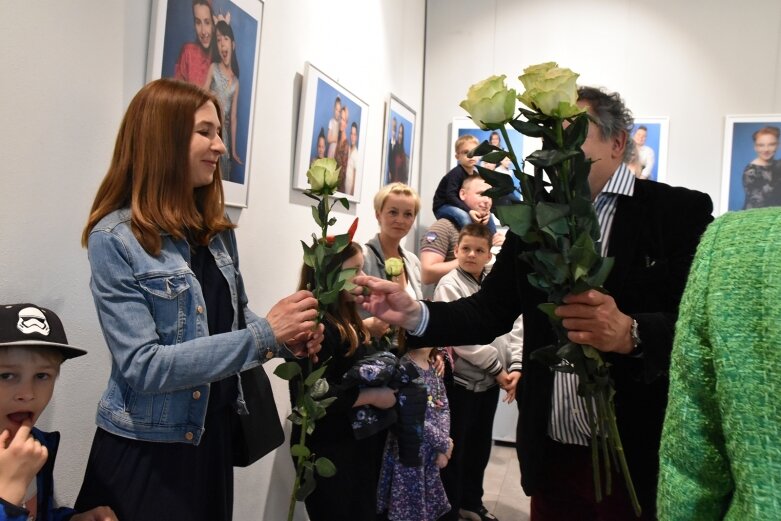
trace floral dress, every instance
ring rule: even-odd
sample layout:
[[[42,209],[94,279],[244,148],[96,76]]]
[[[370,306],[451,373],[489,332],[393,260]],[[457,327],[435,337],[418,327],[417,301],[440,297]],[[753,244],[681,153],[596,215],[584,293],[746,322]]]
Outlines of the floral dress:
[[[398,436],[393,432],[389,433],[384,455],[378,488],[377,503],[378,513],[387,511],[387,518],[391,521],[434,521],[451,509],[440,476],[440,471],[436,464],[437,453],[446,453],[449,447],[449,425],[450,421],[448,403],[443,382],[431,365],[427,370],[418,366],[420,374],[420,383],[426,386],[428,393],[428,404],[426,408],[420,451],[422,465],[414,467],[405,466],[400,463],[398,451]],[[408,355],[403,355],[401,362],[415,363]]]
[[[767,165],[758,165],[751,163],[746,166],[743,173],[743,183],[745,194],[745,198],[744,209],[758,208],[781,205],[781,161],[772,161]]]

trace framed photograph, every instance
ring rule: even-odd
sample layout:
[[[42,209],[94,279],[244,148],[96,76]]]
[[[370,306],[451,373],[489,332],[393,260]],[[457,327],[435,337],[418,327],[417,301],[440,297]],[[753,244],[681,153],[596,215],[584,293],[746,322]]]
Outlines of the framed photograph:
[[[458,117],[453,119],[451,126],[451,131],[448,154],[449,159],[448,168],[451,169],[455,167],[457,163],[455,155],[455,143],[459,137],[469,134],[475,136],[480,143],[486,140],[502,149],[507,150],[507,148],[504,144],[504,138],[499,131],[482,130],[469,117]],[[520,161],[534,149],[528,151],[530,144],[526,142],[529,138],[518,132],[509,125],[506,127],[514,152]],[[497,166],[486,164],[481,161],[477,164],[493,169],[502,168],[509,170],[511,166],[507,158],[504,163]],[[540,141],[533,138],[532,141]]]
[[[382,177],[381,186],[398,181],[414,187],[411,180],[412,163],[416,128],[416,112],[391,93],[387,106],[383,146]]]
[[[631,137],[635,143],[636,153],[629,163],[629,167],[638,178],[647,179],[655,181],[665,181],[667,177],[667,157],[669,118],[665,117],[635,117]]]
[[[220,159],[219,169],[223,180],[226,204],[246,208],[250,173],[252,133],[263,5],[261,0],[153,0],[147,72],[147,81],[159,78],[175,78],[195,84],[212,91],[220,102],[223,113],[222,139],[228,151]]]
[[[781,114],[767,115],[731,116],[726,117],[720,209],[720,213],[744,209],[773,206],[781,206],[781,160],[778,153],[781,128]]]
[[[364,168],[364,144],[367,131],[368,113],[368,105],[354,94],[307,62],[303,81],[301,97],[293,183],[295,189],[304,190],[308,188],[306,173],[311,163],[316,159],[324,157],[335,158],[340,169],[339,185],[336,195],[354,202],[359,202]]]
[[[481,129],[468,117],[453,118],[448,153],[449,160],[447,168],[452,169],[458,164],[455,153],[455,143],[461,136],[470,135],[476,137],[479,143],[487,140],[494,145],[505,150],[508,150],[501,132]],[[536,138],[530,138],[518,132],[508,124],[506,128],[513,150],[520,162],[533,151],[541,147],[541,140]],[[494,164],[478,161],[478,165],[500,172],[512,175],[512,166],[510,159],[506,157],[500,164]],[[512,176],[515,186],[519,188],[519,182],[516,177]],[[508,196],[508,200],[520,200],[516,195]]]

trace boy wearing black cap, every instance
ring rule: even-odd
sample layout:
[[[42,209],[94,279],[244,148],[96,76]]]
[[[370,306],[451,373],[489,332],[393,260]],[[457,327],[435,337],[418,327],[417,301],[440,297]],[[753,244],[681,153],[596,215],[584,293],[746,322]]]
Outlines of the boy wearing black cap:
[[[32,519],[43,521],[116,521],[116,517],[109,507],[99,507],[82,514],[77,514],[70,508],[55,508],[53,500],[53,468],[60,436],[58,432],[46,433],[33,427],[48,403],[53,393],[55,381],[64,360],[84,355],[86,351],[69,345],[61,321],[52,311],[30,304],[0,305],[0,521],[25,521]]]

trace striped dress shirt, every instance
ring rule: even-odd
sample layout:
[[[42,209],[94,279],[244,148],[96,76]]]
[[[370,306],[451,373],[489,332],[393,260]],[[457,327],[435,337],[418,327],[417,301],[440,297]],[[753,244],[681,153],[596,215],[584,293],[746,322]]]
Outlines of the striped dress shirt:
[[[576,374],[556,372],[554,378],[551,412],[548,428],[548,434],[553,440],[567,444],[588,445],[591,431],[589,425],[587,405],[585,399],[576,394],[579,380]],[[634,192],[635,177],[626,165],[622,163],[598,195],[594,203],[600,228],[600,251],[602,256],[606,256],[609,246],[611,232],[619,195],[632,196]]]

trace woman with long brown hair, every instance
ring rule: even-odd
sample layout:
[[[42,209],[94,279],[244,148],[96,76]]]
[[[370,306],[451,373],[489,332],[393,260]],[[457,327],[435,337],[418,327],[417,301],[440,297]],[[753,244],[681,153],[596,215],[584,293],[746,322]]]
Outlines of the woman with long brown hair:
[[[233,225],[226,219],[218,158],[226,151],[221,139],[220,105],[213,95],[194,85],[163,79],[147,84],[133,99],[121,124],[110,166],[97,194],[81,241],[88,249],[91,271],[91,288],[100,324],[112,357],[111,376],[97,409],[97,428],[76,509],[82,511],[96,504],[110,504],[120,520],[230,520],[232,516],[233,484],[230,415],[245,408],[238,373],[276,355],[301,355],[318,351],[323,329],[313,331],[316,301],[310,292],[300,291],[278,302],[263,319],[249,310],[238,263]]]

